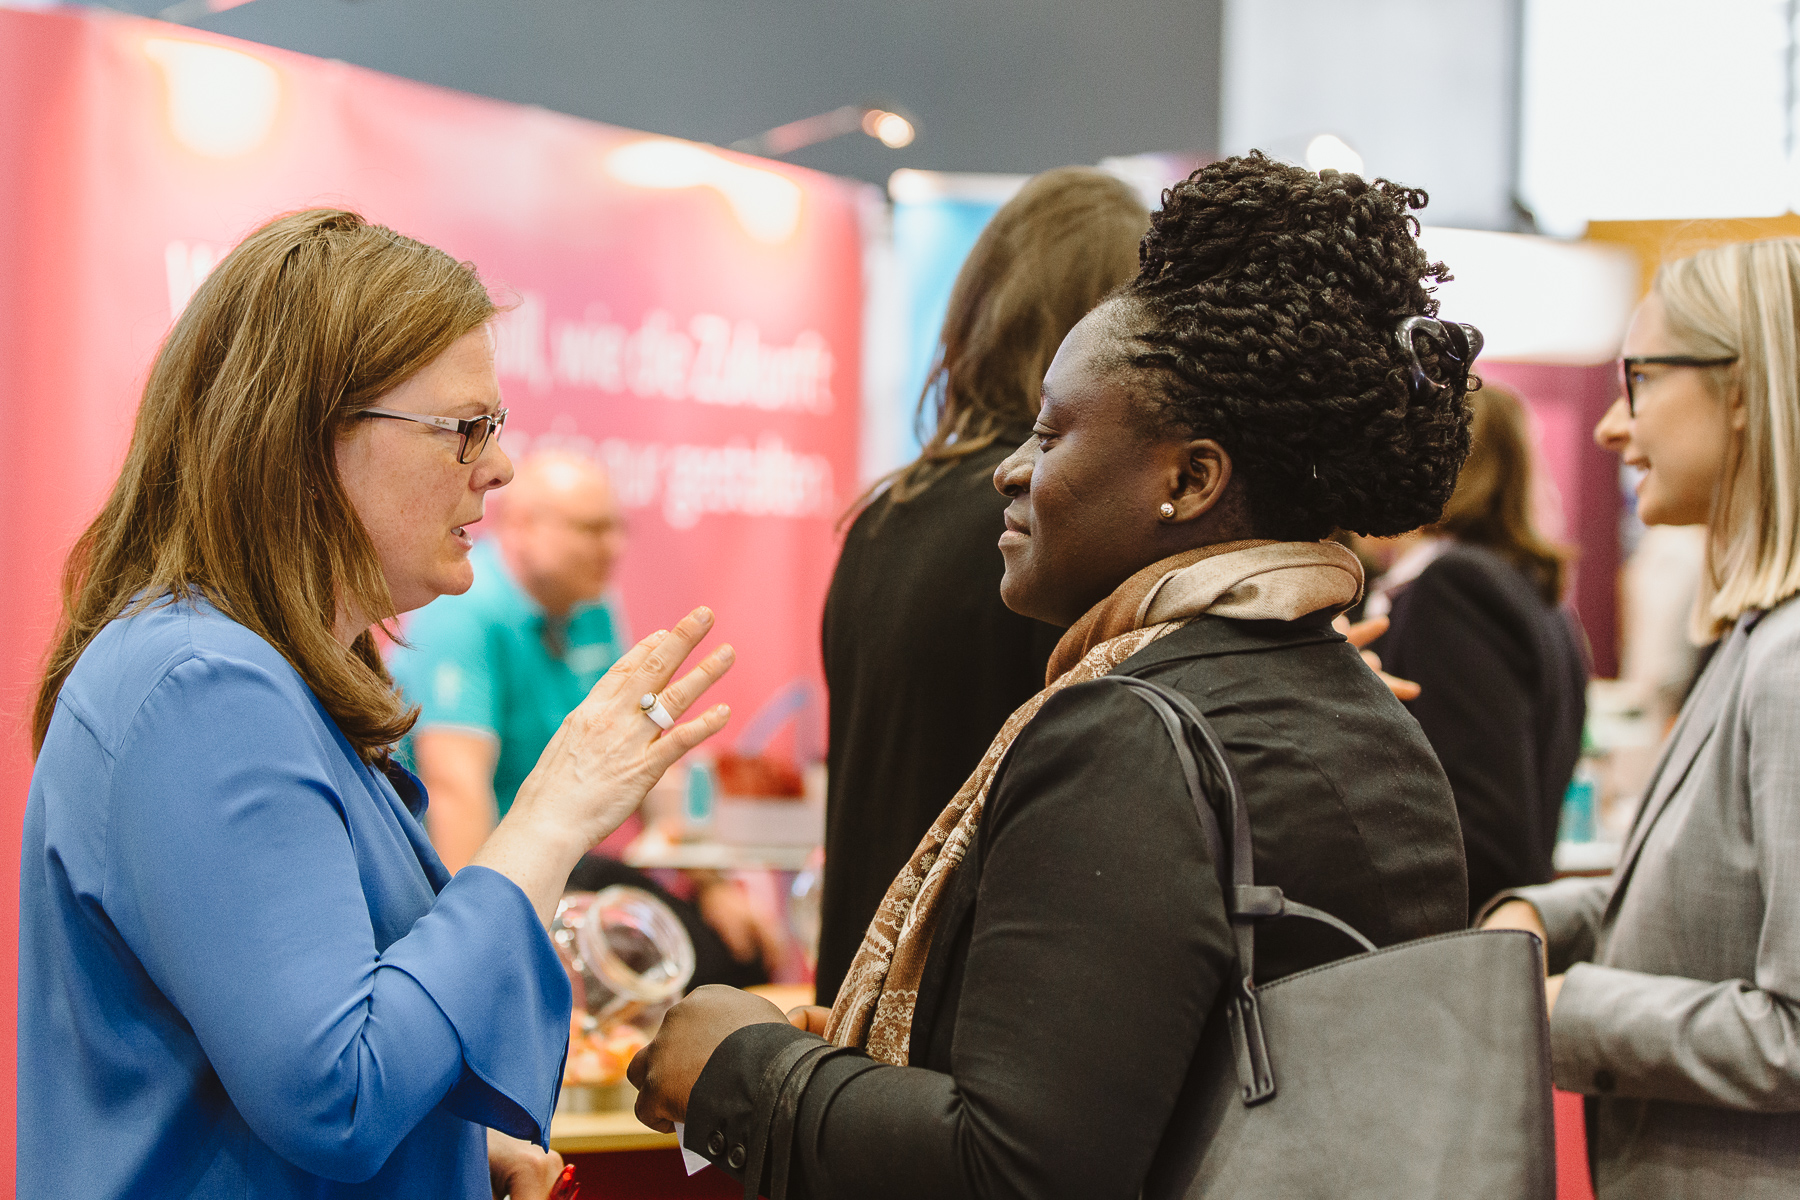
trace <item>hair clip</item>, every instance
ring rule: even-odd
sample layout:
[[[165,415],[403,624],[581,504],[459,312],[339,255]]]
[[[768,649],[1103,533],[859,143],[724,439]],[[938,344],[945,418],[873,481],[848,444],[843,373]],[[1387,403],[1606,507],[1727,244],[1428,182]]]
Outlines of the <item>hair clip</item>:
[[[1470,370],[1484,343],[1483,334],[1475,327],[1465,323],[1456,323],[1423,316],[1413,316],[1402,320],[1397,331],[1397,337],[1410,363],[1409,384],[1415,399],[1423,399],[1442,388],[1450,388],[1459,393],[1466,392]],[[1414,338],[1416,334],[1423,334],[1440,342],[1440,351],[1457,365],[1457,378],[1452,381],[1437,381],[1430,378],[1422,365]]]

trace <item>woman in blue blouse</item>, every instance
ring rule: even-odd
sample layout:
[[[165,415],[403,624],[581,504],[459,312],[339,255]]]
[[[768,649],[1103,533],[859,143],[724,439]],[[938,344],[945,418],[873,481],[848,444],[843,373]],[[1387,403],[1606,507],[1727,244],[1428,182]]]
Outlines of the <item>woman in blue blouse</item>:
[[[725,723],[723,706],[664,732],[637,704],[649,692],[679,717],[732,662],[724,646],[677,682],[673,675],[712,621],[704,608],[628,653],[569,718],[470,867],[449,876],[423,834],[424,792],[386,753],[411,722],[382,666],[370,626],[470,585],[468,528],[512,470],[496,439],[502,423],[487,292],[468,265],[341,210],[283,216],[252,235],[210,275],[172,331],[150,372],[126,464],[106,506],[75,546],[65,576],[67,611],[38,699],[21,877],[18,1194],[96,1197],[451,1197],[544,1196],[557,1166],[542,1150],[566,1048],[571,995],[544,926],[575,860],[630,812],[667,765]]]

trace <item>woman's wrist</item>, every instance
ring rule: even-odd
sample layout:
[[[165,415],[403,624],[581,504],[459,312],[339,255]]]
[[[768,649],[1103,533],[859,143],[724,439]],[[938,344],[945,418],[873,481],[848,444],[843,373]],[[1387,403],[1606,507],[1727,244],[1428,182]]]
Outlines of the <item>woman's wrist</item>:
[[[566,825],[530,812],[522,812],[510,811],[472,859],[469,865],[486,867],[508,878],[524,892],[547,927],[574,865],[593,843],[571,833]]]
[[[593,830],[582,827],[586,823],[570,820],[566,813],[558,812],[555,805],[532,801],[520,797],[501,820],[494,832],[508,831],[509,836],[522,838],[546,855],[553,858],[567,857],[571,868],[588,849],[602,840],[610,830]]]
[[[596,783],[568,771],[550,770],[542,759],[519,788],[502,824],[512,820],[521,831],[527,831],[561,850],[572,850],[577,858],[612,833],[640,808],[655,778],[608,777]]]

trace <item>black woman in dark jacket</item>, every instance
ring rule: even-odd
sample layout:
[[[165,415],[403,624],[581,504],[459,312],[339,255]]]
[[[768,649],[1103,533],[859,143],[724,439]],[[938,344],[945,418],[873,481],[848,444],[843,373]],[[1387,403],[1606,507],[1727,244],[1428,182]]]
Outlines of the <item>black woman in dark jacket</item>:
[[[1422,281],[1443,273],[1415,245],[1409,213],[1423,194],[1334,172],[1320,176],[1255,155],[1209,165],[1170,191],[1144,243],[1139,277],[1074,327],[1047,373],[1035,434],[994,473],[1007,504],[1002,595],[1013,610],[1068,628],[1049,665],[1050,685],[1015,713],[887,892],[831,1011],[798,1009],[789,1019],[765,1001],[726,988],[702,988],[678,1005],[633,1067],[641,1117],[664,1129],[685,1121],[684,1144],[765,1191],[797,1197],[1013,1197],[1128,1200],[1140,1193],[1234,957],[1223,898],[1169,737],[1151,711],[1102,677],[1139,674],[1186,694],[1212,721],[1245,784],[1258,877],[1390,944],[1464,926],[1466,887],[1453,796],[1417,725],[1328,622],[1360,594],[1361,568],[1347,551],[1319,540],[1338,527],[1389,535],[1437,519],[1467,447],[1466,376],[1438,347],[1458,340],[1442,328],[1402,350],[1401,322],[1434,311]],[[1258,978],[1271,978],[1352,953],[1355,945],[1287,920],[1258,935]],[[801,1087],[789,1086],[787,1067],[810,1049],[835,1047]]]

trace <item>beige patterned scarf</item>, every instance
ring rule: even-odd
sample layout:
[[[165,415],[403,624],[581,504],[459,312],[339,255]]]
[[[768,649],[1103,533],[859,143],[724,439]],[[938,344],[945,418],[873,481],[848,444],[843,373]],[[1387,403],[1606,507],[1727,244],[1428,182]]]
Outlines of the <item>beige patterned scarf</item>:
[[[1050,696],[1067,687],[1107,675],[1141,649],[1202,613],[1245,619],[1293,620],[1321,609],[1342,610],[1355,602],[1364,583],[1360,564],[1349,551],[1333,543],[1245,541],[1200,548],[1159,562],[1135,574],[1067,631],[1051,657],[1047,686],[1008,718],[976,768],[932,826],[884,896],[842,984],[827,1025],[826,1037],[838,1045],[863,1047],[875,1060],[906,1066],[918,989],[949,880],[974,842],[993,775],[1010,745]]]

